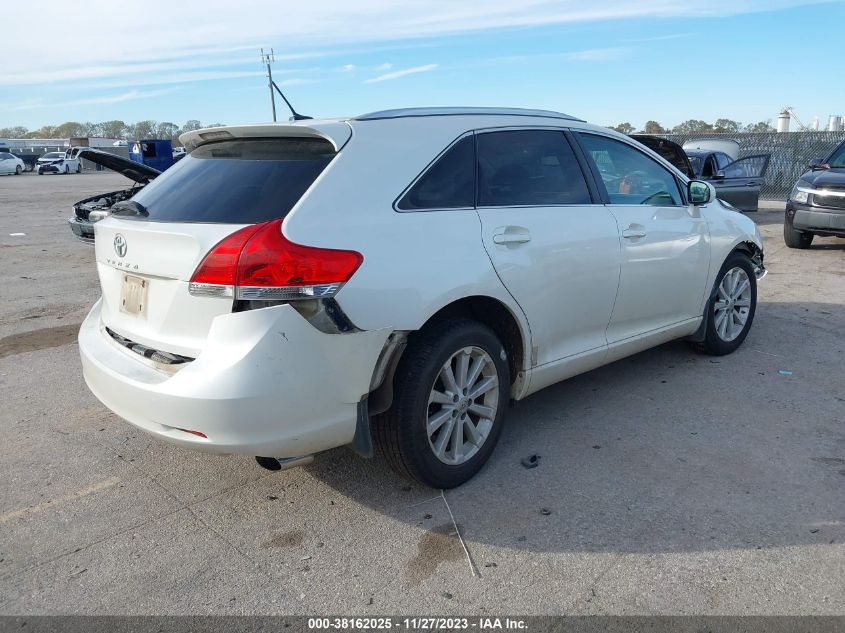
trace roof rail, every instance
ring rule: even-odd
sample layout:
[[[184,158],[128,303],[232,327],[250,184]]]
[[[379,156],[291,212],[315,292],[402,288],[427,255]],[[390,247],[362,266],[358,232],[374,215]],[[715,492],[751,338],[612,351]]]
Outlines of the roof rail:
[[[448,116],[486,115],[493,116],[518,116],[551,118],[578,121],[582,120],[572,116],[554,111],[516,108],[484,107],[421,107],[417,108],[406,108],[377,111],[357,116],[352,120],[363,121],[402,118]]]

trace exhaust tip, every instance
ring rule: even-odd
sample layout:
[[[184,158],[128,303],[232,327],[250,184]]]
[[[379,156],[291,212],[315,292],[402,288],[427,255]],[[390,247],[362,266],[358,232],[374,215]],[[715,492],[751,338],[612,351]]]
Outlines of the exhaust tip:
[[[286,470],[292,468],[309,464],[315,460],[313,455],[289,458],[279,458],[256,456],[255,460],[261,467],[271,471],[275,471]]]

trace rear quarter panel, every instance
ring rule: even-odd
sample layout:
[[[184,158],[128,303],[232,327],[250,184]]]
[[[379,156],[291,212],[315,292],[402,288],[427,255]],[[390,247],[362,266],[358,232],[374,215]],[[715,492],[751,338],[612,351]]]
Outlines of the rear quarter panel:
[[[337,295],[337,301],[354,324],[362,329],[418,330],[436,312],[453,301],[469,296],[480,295],[497,299],[507,306],[517,319],[522,330],[526,349],[530,350],[529,328],[523,313],[499,280],[482,244],[480,219],[474,209],[404,212],[395,211],[392,204],[411,182],[455,139],[474,126],[460,117],[442,117],[423,120],[400,119],[383,121],[353,122],[353,137],[284,221],[283,231],[288,238],[298,243],[330,248],[351,249],[364,254],[363,264]]]

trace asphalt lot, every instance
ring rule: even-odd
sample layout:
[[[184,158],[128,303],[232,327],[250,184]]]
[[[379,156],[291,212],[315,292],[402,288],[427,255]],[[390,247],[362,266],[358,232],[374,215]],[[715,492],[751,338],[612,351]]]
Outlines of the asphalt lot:
[[[383,462],[361,460],[344,448],[320,456],[313,465],[276,474],[260,469],[249,456],[207,456],[163,445],[134,430],[99,404],[83,383],[74,335],[98,291],[92,248],[76,241],[65,224],[73,201],[123,187],[129,182],[114,174],[24,176],[0,178],[0,530],[0,613],[175,614],[431,613],[454,614],[845,614],[845,251],[845,240],[818,239],[810,251],[786,250],[781,237],[782,203],[771,203],[753,217],[763,226],[769,275],[761,284],[756,321],[742,349],[718,360],[692,352],[683,342],[671,343],[544,390],[512,409],[502,439],[489,465],[470,483],[445,495],[481,577],[475,577],[453,529],[446,503],[437,492],[397,479]],[[519,460],[535,452],[543,456],[539,468],[526,471]]]

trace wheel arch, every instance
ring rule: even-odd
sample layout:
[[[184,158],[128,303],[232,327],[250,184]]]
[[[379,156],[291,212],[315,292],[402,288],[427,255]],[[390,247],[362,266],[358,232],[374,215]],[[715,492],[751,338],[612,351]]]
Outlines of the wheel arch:
[[[503,344],[508,357],[512,397],[519,398],[526,388],[526,371],[530,365],[530,333],[510,307],[499,299],[484,295],[475,295],[455,300],[445,305],[432,314],[419,328],[408,333],[409,338],[416,332],[422,331],[437,321],[458,318],[470,318],[490,328]],[[397,348],[389,362],[380,385],[369,394],[369,410],[372,415],[388,409],[392,403],[395,372],[406,346],[404,341]]]
[[[705,297],[702,321],[695,333],[686,339],[692,342],[699,343],[703,341],[705,337],[708,320],[712,318],[709,309],[710,302],[716,294],[717,290],[718,272],[727,260],[736,253],[741,253],[747,256],[751,262],[755,271],[755,275],[759,280],[765,273],[765,269],[763,266],[763,249],[755,242],[749,239],[747,240],[739,241],[726,255],[721,261],[717,269],[717,273],[711,284],[710,291]]]

